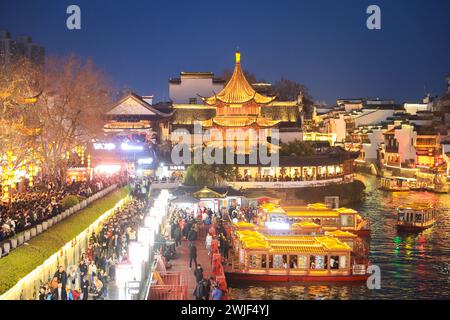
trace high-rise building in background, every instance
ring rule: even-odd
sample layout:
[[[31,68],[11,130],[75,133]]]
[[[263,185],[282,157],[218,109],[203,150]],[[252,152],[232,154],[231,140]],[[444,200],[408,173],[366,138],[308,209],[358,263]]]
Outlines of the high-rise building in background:
[[[23,35],[25,36],[19,36],[15,39],[12,38],[10,32],[4,30],[0,30],[0,65],[7,65],[13,62],[17,59],[21,57],[26,57],[32,62],[38,65],[43,65],[45,60],[45,50],[43,47],[33,43],[31,36]]]

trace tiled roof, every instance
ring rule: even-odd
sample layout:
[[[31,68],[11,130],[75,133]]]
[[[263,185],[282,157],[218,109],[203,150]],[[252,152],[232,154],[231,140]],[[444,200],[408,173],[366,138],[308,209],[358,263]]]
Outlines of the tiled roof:
[[[242,70],[240,62],[240,53],[236,53],[236,62],[235,66],[234,71],[231,78],[222,91],[208,98],[203,98],[203,101],[207,104],[211,105],[215,105],[219,101],[228,104],[240,104],[248,102],[252,100],[259,104],[265,104],[269,103],[275,99],[275,97],[270,97],[262,95],[255,91],[251,84],[247,80]]]
[[[112,109],[106,113],[106,115],[113,116],[126,116],[130,115],[149,116],[169,117],[171,114],[164,113],[158,110],[145,101],[140,96],[136,94],[131,92],[125,97],[119,101],[115,103]]]

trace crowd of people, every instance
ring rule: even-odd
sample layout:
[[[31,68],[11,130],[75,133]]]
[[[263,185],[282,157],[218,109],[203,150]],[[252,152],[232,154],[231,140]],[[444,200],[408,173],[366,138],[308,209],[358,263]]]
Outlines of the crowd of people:
[[[228,214],[225,209],[223,212],[215,212],[209,208],[201,208],[196,212],[191,208],[182,208],[174,207],[170,212],[169,219],[168,230],[166,235],[175,241],[175,247],[181,246],[182,240],[188,241],[189,255],[189,269],[194,268],[193,275],[195,277],[196,285],[193,295],[198,300],[221,300],[224,293],[219,283],[216,282],[214,277],[205,277],[203,273],[203,267],[197,261],[197,246],[200,235],[199,234],[200,230],[206,230],[204,241],[211,264],[212,262],[212,252],[220,252],[224,261],[227,260],[230,248],[230,241],[223,223],[223,220]]]
[[[69,266],[67,272],[64,266],[59,266],[51,280],[40,288],[38,300],[86,300],[90,299],[97,300],[108,299],[108,288],[109,282],[115,280],[116,270],[117,264],[128,260],[128,243],[137,239],[137,231],[144,218],[144,214],[147,204],[147,200],[133,199],[132,201],[116,211],[104,222],[101,230],[98,234],[92,233],[87,250],[83,252],[78,265]]]
[[[75,195],[81,199],[86,198],[103,189],[108,187],[113,184],[124,182],[125,178],[123,176],[116,175],[108,177],[97,177],[87,182],[73,182],[69,184],[65,184],[59,187],[51,182],[46,182],[42,181],[24,192],[14,194],[8,203],[0,203],[0,242],[12,237],[16,234],[26,230],[56,216],[64,210],[62,202],[65,197],[69,195]]]
[[[230,216],[232,220],[245,221],[253,224],[258,217],[257,209],[249,206],[244,207],[238,206],[236,207],[231,207],[229,210],[229,216]]]

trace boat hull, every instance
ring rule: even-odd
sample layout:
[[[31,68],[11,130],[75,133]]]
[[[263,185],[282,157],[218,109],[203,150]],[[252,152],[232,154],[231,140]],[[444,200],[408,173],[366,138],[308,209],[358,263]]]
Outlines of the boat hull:
[[[371,230],[369,229],[363,229],[365,230],[361,230],[349,231],[355,234],[360,237],[371,237]]]
[[[367,281],[369,275],[328,275],[324,276],[302,275],[284,275],[262,274],[258,274],[239,272],[235,272],[225,271],[225,274],[227,281],[238,281],[261,282],[363,282]]]
[[[397,230],[400,232],[420,232],[425,230],[433,226],[433,224],[425,226],[412,226],[396,225]]]
[[[412,190],[409,188],[393,188],[379,187],[379,189],[387,192],[407,192]]]

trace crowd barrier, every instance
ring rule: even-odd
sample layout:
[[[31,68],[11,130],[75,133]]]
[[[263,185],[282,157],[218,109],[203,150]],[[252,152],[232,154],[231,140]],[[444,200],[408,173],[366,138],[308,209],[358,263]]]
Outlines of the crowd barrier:
[[[67,271],[72,266],[77,265],[81,257],[82,253],[86,251],[89,243],[89,239],[92,233],[93,232],[98,233],[101,229],[104,221],[117,209],[130,201],[130,196],[128,195],[117,202],[114,207],[104,213],[94,222],[76,237],[67,243],[35,269],[19,281],[16,285],[0,296],[0,300],[32,300],[37,299],[37,293],[39,289],[43,284],[48,282],[54,274],[59,265],[64,265]]]
[[[0,259],[4,256],[8,254],[13,250],[19,247],[28,241],[41,233],[51,227],[75,213],[87,207],[91,203],[96,200],[104,196],[117,188],[117,184],[114,184],[100,191],[88,198],[82,201],[78,204],[64,211],[58,215],[45,221],[40,224],[35,226],[16,235],[10,239],[4,240],[4,242],[0,244]]]

